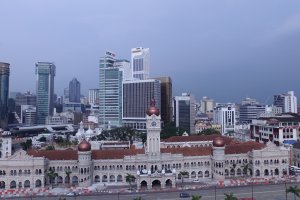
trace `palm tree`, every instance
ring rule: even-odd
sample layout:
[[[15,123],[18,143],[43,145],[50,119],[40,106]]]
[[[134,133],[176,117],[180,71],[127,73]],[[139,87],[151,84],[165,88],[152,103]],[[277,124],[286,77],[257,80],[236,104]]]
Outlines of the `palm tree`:
[[[53,189],[53,184],[54,180],[58,175],[59,174],[53,171],[54,170],[49,170],[47,173],[47,175],[49,178],[51,186]]]
[[[184,177],[188,176],[190,174],[186,171],[180,171],[179,173],[181,176],[182,186],[183,188],[184,181]]]
[[[243,174],[243,176],[246,175],[247,177],[248,173],[249,169],[250,171],[249,164],[247,163],[243,163],[243,165],[241,166]]]
[[[131,183],[135,181],[136,177],[135,179],[135,176],[127,173],[126,177],[125,175],[126,182],[128,182],[130,186],[130,191],[132,188],[132,187]]]
[[[70,174],[73,172],[69,169],[66,169],[65,171],[66,175],[67,183],[68,181],[68,186],[70,186]]]
[[[192,195],[192,199],[190,200],[199,200],[203,197],[199,195],[200,196],[196,195]]]
[[[224,193],[225,197],[225,199],[223,200],[238,200],[238,198],[234,196],[235,195],[231,192],[230,194]]]
[[[286,190],[287,193],[291,193],[294,194],[294,199],[296,200],[296,197],[300,197],[300,187],[299,189],[297,185],[295,186],[291,186],[288,188]]]

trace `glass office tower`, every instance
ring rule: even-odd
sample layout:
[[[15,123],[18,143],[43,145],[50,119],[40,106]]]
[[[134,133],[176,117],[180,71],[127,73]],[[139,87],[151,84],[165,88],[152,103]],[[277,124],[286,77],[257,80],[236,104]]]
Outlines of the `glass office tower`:
[[[46,62],[38,62],[37,64],[36,62],[36,67],[37,83],[36,87],[37,103],[36,101],[37,124],[45,124],[47,115],[48,116],[52,116],[53,114],[54,102],[54,78],[56,71],[56,67],[54,63]]]
[[[100,58],[99,71],[99,127],[103,128],[104,130],[119,127],[122,125],[122,72],[119,68],[115,66],[115,54],[111,52],[107,51],[105,54],[105,56]]]
[[[5,128],[7,127],[8,117],[8,103],[9,87],[9,83],[10,67],[9,69],[10,64],[8,63],[0,62],[0,128]]]

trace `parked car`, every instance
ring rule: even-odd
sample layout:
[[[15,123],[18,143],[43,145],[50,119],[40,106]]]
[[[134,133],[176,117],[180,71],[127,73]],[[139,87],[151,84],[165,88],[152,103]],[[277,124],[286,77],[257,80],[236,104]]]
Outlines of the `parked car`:
[[[196,178],[197,179],[195,179],[192,181],[196,183],[200,182],[200,180]]]
[[[190,194],[183,192],[180,193],[180,198],[189,198],[190,196]]]

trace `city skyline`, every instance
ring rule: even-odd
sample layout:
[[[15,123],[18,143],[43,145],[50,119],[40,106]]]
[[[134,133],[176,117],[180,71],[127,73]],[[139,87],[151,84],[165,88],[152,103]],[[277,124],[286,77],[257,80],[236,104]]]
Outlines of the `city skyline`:
[[[270,103],[274,94],[282,93],[292,90],[297,96],[300,92],[296,85],[297,75],[300,71],[299,45],[300,21],[300,2],[294,1],[288,3],[279,1],[247,1],[242,3],[229,1],[219,2],[193,1],[183,2],[175,1],[157,2],[147,1],[142,3],[138,1],[126,2],[97,2],[83,3],[67,1],[63,2],[55,1],[29,1],[16,3],[7,1],[0,4],[3,9],[3,16],[0,21],[4,30],[10,30],[1,33],[0,42],[0,61],[10,63],[11,72],[10,79],[10,92],[35,91],[35,82],[34,63],[39,62],[54,62],[57,67],[57,75],[55,79],[55,92],[61,96],[71,77],[75,77],[81,81],[83,94],[87,95],[88,88],[98,88],[98,65],[100,57],[107,49],[116,52],[118,58],[130,60],[130,49],[137,47],[145,47],[150,49],[151,53],[150,78],[160,76],[170,76],[173,81],[173,96],[179,95],[183,92],[190,92],[195,95],[198,101],[203,96],[208,96],[220,102],[239,102],[247,96],[257,99],[261,103]],[[99,12],[99,6],[108,8]],[[11,10],[20,13],[15,16]],[[28,78],[25,82],[23,77]]]

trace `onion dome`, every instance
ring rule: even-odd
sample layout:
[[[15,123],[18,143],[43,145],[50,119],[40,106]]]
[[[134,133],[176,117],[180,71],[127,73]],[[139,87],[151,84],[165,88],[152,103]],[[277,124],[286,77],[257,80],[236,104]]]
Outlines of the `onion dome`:
[[[150,116],[154,114],[154,115],[159,116],[160,114],[159,110],[155,105],[156,103],[154,99],[152,99],[150,105],[150,106],[146,112],[148,116]]]
[[[78,146],[78,151],[91,151],[91,144],[84,139],[83,139]]]
[[[213,146],[216,147],[224,147],[225,146],[225,142],[224,138],[220,137],[218,137],[214,139],[213,142]]]

